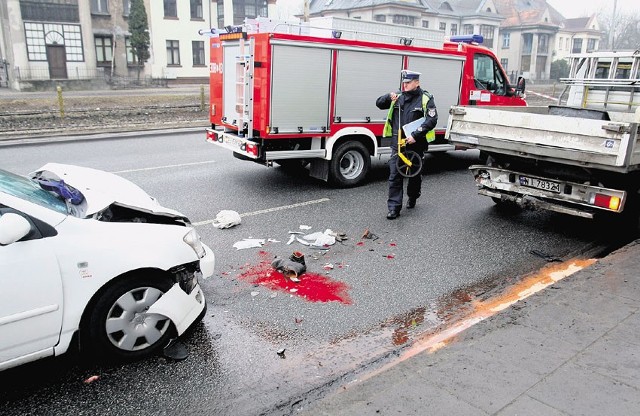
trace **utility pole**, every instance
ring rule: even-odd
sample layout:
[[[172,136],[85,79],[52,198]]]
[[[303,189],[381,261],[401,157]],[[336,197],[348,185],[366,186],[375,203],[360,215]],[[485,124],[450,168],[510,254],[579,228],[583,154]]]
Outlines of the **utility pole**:
[[[613,5],[613,12],[610,26],[609,31],[609,44],[611,51],[615,51],[615,33],[614,35],[615,28],[616,18],[617,0],[614,0]]]

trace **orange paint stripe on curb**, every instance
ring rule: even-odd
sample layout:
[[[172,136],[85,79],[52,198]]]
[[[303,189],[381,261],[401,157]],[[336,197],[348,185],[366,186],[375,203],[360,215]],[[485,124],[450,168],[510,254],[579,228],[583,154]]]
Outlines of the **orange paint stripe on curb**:
[[[473,301],[470,313],[462,319],[445,328],[440,330],[436,333],[427,333],[417,340],[393,362],[386,365],[362,377],[357,381],[362,381],[381,373],[387,369],[424,351],[432,353],[453,342],[458,334],[480,322],[506,309],[510,306],[585,268],[595,263],[597,259],[575,259],[560,263],[549,264],[538,271],[526,276],[519,282],[510,286],[500,295],[484,301]]]

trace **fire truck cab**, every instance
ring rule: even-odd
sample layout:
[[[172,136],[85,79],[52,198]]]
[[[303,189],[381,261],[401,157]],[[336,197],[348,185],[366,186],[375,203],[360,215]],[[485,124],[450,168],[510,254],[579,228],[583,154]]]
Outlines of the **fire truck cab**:
[[[310,175],[342,187],[356,186],[364,181],[370,168],[371,158],[390,154],[390,138],[381,137],[388,111],[378,109],[375,104],[376,98],[386,93],[399,90],[401,69],[421,72],[421,87],[433,94],[440,116],[436,130],[436,141],[429,146],[429,152],[455,149],[444,140],[448,109],[455,105],[525,106],[524,92],[511,86],[505,73],[492,51],[478,44],[483,39],[477,35],[444,41],[442,32],[422,33],[397,36],[401,31],[428,30],[369,22],[377,27],[377,31],[351,30],[344,27],[350,19],[344,19],[342,27],[321,28],[315,31],[312,25],[295,32],[288,24],[284,30],[272,24],[266,30],[258,24],[227,28],[223,33],[215,33],[210,40],[210,114],[211,128],[207,129],[207,141],[232,151],[235,157],[271,166],[274,162],[285,167],[310,166]]]

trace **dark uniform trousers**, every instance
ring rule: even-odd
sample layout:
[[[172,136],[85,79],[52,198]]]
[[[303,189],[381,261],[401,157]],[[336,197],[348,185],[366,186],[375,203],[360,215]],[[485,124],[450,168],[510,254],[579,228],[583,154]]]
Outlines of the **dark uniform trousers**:
[[[392,155],[388,163],[390,171],[389,179],[388,210],[398,212],[401,210],[403,203],[403,196],[404,178],[399,172],[396,165],[398,158],[397,149],[392,146]],[[420,197],[421,193],[422,177],[422,170],[424,167],[424,162],[421,169],[421,170],[418,174],[408,179],[407,190],[407,194],[408,198],[416,199]],[[417,153],[422,157],[425,149],[422,149]],[[397,136],[394,135],[393,141],[397,143]]]

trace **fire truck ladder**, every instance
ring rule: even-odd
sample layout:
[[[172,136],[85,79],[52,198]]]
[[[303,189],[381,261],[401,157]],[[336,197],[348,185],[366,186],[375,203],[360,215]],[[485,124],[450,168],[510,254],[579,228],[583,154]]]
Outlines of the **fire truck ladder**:
[[[254,75],[254,39],[240,39],[240,52],[236,59],[236,111],[239,115],[238,126],[238,131],[239,135],[246,134],[246,138],[253,138],[253,97]]]

